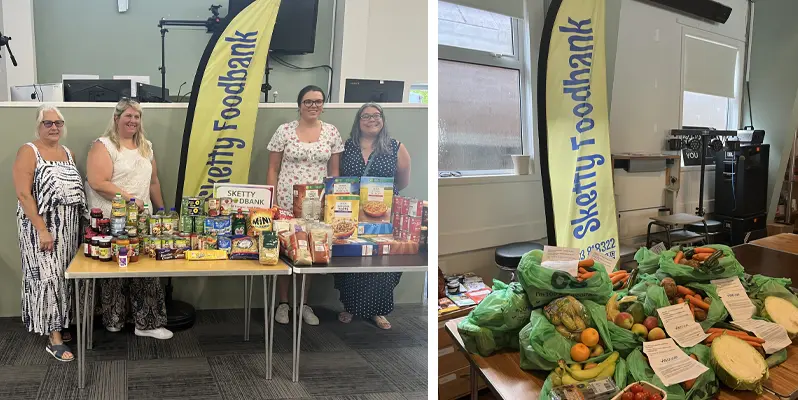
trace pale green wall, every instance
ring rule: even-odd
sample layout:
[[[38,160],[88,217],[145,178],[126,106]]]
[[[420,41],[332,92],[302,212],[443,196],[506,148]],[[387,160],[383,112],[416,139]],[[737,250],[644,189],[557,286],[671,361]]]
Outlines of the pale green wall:
[[[212,14],[207,10],[211,4],[222,4],[221,15],[226,15],[227,1],[169,0],[132,0],[127,12],[119,13],[115,1],[105,0],[66,1],[62,0],[33,0],[34,10],[37,74],[39,83],[60,82],[62,74],[97,74],[104,79],[110,79],[115,75],[150,75],[151,84],[161,86],[161,76],[158,68],[161,64],[160,32],[157,25],[160,18],[187,20],[205,20]],[[185,82],[181,94],[190,91],[198,63],[211,35],[200,28],[170,27],[166,37],[166,82],[171,95],[176,94],[181,83]],[[271,62],[270,83],[278,94],[277,102],[290,102],[304,85],[313,84],[326,89],[328,85],[328,71],[324,69],[305,71],[292,70]],[[281,58],[297,66],[312,66],[329,64],[333,8],[331,0],[320,0],[314,53],[301,56],[286,56]]]
[[[771,144],[768,180],[768,216],[771,220],[775,215],[775,210],[794,135],[798,126],[798,116],[795,109],[798,89],[798,76],[795,72],[795,66],[798,62],[798,28],[794,23],[794,16],[798,14],[798,2],[791,0],[769,0],[755,3],[754,21],[752,35],[750,71],[750,85],[751,107],[755,129],[765,129],[765,143]],[[745,125],[750,125],[748,113],[748,104],[747,99],[743,107]]]
[[[10,172],[19,146],[33,139],[35,112],[35,104],[16,106],[0,103],[0,134],[8,144],[0,149],[0,169],[7,172],[0,175],[0,186],[8,189],[0,193],[0,203],[6,204],[6,212],[0,214],[0,243],[8,244],[0,248],[0,316],[15,316],[20,314],[20,297],[21,271],[15,217],[16,200]],[[166,204],[173,204],[186,108],[176,104],[163,109],[153,105],[145,105],[143,120],[154,148]],[[407,147],[412,159],[411,183],[401,194],[427,199],[427,109],[419,107],[404,108],[386,108],[385,113],[392,135]],[[202,309],[243,307],[242,295],[243,278],[174,278],[175,298],[187,301]],[[75,153],[81,173],[85,176],[85,162],[91,141],[102,133],[112,113],[112,105],[98,106],[64,106],[62,110],[69,129],[68,136],[63,143]],[[296,117],[295,106],[288,104],[260,109],[256,128],[250,172],[250,183],[265,184],[268,164],[267,143],[279,125]],[[420,303],[426,273],[404,273],[395,293],[396,303]],[[338,292],[333,289],[332,275],[314,277],[309,300],[310,304],[327,304],[338,308]],[[338,127],[344,138],[348,137],[356,108],[334,108],[328,104],[322,119]],[[262,290],[259,282],[254,293],[256,304],[262,304]]]

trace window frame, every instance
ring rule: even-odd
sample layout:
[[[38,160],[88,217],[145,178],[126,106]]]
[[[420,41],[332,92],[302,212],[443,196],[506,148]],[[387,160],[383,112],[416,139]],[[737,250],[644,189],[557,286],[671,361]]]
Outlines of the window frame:
[[[470,49],[448,45],[438,44],[438,60],[460,63],[517,70],[519,74],[519,89],[520,99],[518,110],[520,114],[521,132],[521,150],[523,155],[530,155],[530,158],[535,159],[535,146],[533,138],[534,127],[533,129],[534,119],[531,110],[533,94],[531,88],[535,78],[530,71],[534,69],[531,64],[529,54],[530,43],[527,25],[528,20],[507,17],[512,19],[513,55],[501,55],[482,50]],[[514,175],[513,169],[497,169],[493,170],[438,171],[439,179],[460,179],[473,177]],[[441,176],[441,173],[452,173],[459,172],[461,176]],[[537,171],[537,163],[534,163],[535,167]]]
[[[735,92],[735,98],[728,98],[727,125],[726,129],[735,130],[741,129],[743,122],[743,111],[744,69],[745,57],[744,53],[745,43],[739,40],[688,26],[682,26],[681,39],[681,56],[684,57],[685,45],[688,36],[695,37],[733,47],[738,50],[738,55],[735,68],[736,72],[734,94]],[[685,83],[686,79],[684,67],[684,62],[680,63],[681,83],[679,101],[679,118],[680,124],[683,124],[684,118],[684,103]]]

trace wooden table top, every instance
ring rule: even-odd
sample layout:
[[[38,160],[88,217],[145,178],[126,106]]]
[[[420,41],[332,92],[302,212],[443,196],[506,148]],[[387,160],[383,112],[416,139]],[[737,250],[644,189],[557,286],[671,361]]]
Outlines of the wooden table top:
[[[766,237],[749,242],[751,244],[771,249],[789,253],[798,255],[798,235],[791,233],[782,233],[775,235]]]
[[[746,273],[751,275],[760,274],[775,277],[784,277],[792,279],[794,283],[798,283],[798,267],[798,254],[794,254],[782,251],[772,249],[748,243],[736,246],[732,248],[736,258],[744,268]]]
[[[120,268],[116,262],[105,262],[94,260],[79,253],[71,262],[65,274],[66,279],[107,278],[162,277],[197,276],[225,276],[288,275],[292,272],[290,268],[282,259],[274,266],[261,265],[257,260],[224,260],[190,261],[183,259],[159,261],[149,257],[140,257],[139,261],[130,264],[125,268]]]
[[[505,351],[497,353],[489,357],[482,357],[477,354],[471,354],[466,351],[461,337],[457,329],[457,325],[464,317],[445,322],[446,330],[460,349],[477,368],[487,384],[501,399],[536,400],[540,398],[539,394],[548,373],[543,371],[525,371],[520,368],[520,353],[516,351]],[[788,361],[778,367],[771,369],[771,377],[768,383],[773,382],[776,389],[787,389],[783,385],[792,380],[792,386],[798,386],[798,369],[788,364],[791,358],[798,367],[798,358],[793,357],[793,353],[798,353],[798,346],[793,345],[788,348],[789,357]],[[736,391],[723,387],[716,398],[723,400],[745,400],[762,399],[777,400],[780,398],[768,392],[758,396],[754,392]],[[778,370],[788,370],[795,375],[795,379],[789,375],[776,373]],[[778,377],[774,379],[774,373]]]

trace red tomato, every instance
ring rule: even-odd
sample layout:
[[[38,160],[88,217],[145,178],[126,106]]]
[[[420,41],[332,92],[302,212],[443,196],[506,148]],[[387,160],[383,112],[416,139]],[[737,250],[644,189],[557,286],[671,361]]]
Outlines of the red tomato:
[[[632,384],[630,388],[631,392],[635,393],[643,392],[644,390],[643,386],[639,384]]]
[[[634,396],[636,395],[630,391],[626,391],[628,392],[624,392],[621,397],[621,400],[634,400]]]
[[[634,400],[651,400],[649,399],[649,395],[647,392],[643,391],[641,392],[637,392],[634,397]]]
[[[654,393],[649,396],[649,400],[662,400],[662,396],[658,393]]]

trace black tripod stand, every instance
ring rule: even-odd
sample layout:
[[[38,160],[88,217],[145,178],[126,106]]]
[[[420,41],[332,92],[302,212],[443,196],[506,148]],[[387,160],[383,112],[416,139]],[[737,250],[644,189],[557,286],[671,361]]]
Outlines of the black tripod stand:
[[[2,47],[5,46],[8,52],[10,58],[14,67],[18,66],[17,62],[10,47],[9,41],[13,38],[6,36],[4,36],[1,31],[0,34],[0,50],[2,50]],[[1,59],[3,57],[1,56],[0,56]]]
[[[162,78],[161,93],[162,101],[166,102],[166,82],[165,47],[165,37],[168,30],[165,26],[194,27],[204,27],[208,33],[214,32],[221,21],[219,14],[219,9],[223,6],[219,5],[212,5],[209,9],[213,15],[205,20],[173,20],[161,19],[158,24],[161,35],[161,65],[159,69]]]

